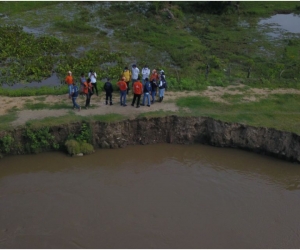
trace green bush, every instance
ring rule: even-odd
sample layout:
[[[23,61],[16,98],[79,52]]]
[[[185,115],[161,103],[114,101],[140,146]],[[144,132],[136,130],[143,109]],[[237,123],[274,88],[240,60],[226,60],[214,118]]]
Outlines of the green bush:
[[[82,152],[81,151],[81,150],[79,142],[75,140],[67,140],[65,144],[66,147],[69,154],[72,155],[76,155]]]
[[[80,149],[81,153],[86,154],[90,154],[94,152],[94,148],[93,145],[90,144],[86,142],[82,142],[80,145]]]

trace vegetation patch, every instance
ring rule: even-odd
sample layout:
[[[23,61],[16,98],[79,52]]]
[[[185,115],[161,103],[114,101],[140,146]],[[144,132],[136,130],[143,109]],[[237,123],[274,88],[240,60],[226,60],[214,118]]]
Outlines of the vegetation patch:
[[[299,95],[287,94],[283,95],[273,94],[275,95],[270,95],[268,99],[262,99],[256,102],[239,102],[235,99],[227,99],[228,104],[212,102],[208,97],[189,97],[181,98],[176,102],[179,107],[184,108],[189,108],[192,112],[188,115],[197,116],[207,116],[224,121],[242,123],[249,125],[261,127],[270,127],[285,131],[296,132],[294,133],[300,134],[300,104]],[[181,113],[181,115],[187,115],[182,113]]]
[[[25,143],[24,147],[25,147],[26,151],[30,153],[36,153],[40,152],[44,150],[55,149],[55,150],[59,149],[59,144],[55,143],[54,138],[54,136],[50,133],[49,128],[50,127],[44,127],[37,130],[30,128],[30,126],[27,126],[25,131],[23,135]]]

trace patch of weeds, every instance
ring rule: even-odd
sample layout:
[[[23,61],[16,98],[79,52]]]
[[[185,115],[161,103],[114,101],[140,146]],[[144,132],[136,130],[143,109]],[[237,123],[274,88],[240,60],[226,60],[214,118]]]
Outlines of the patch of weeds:
[[[60,103],[49,104],[45,103],[25,103],[24,107],[25,109],[34,110],[50,109],[51,110],[68,109],[70,109],[71,105],[72,104]]]
[[[18,111],[20,111],[20,109],[16,106],[14,106],[10,109],[9,110],[10,113],[14,113]]]
[[[67,151],[70,155],[76,155],[80,153],[81,153],[80,150],[80,143],[77,141],[73,139],[70,139],[66,141],[65,144]]]
[[[79,141],[72,139],[70,139],[65,142],[65,145],[68,153],[73,156],[74,155],[76,155],[80,153],[87,155],[85,154],[90,154],[94,152],[94,147],[90,144],[86,142],[77,142]]]
[[[30,125],[33,128],[39,128],[47,126],[52,127],[50,126],[55,126],[60,125],[67,124],[75,122],[80,122],[84,120],[84,117],[74,115],[71,111],[68,115],[61,116],[57,117],[48,117],[44,119],[33,119],[27,122],[26,121],[26,125]]]
[[[14,138],[9,135],[6,135],[1,138],[0,139],[0,152],[2,152],[6,154],[10,152],[13,144],[14,142]]]
[[[45,127],[35,130],[31,128],[29,127],[31,126],[26,126],[26,128],[23,135],[26,142],[25,145],[25,149],[30,153],[37,153],[42,151],[46,149],[58,149],[59,145],[54,141],[54,136],[50,133],[49,128],[50,127]]]
[[[34,100],[42,102],[46,100],[46,97],[44,96],[38,96],[40,97],[35,97]]]
[[[54,21],[54,27],[57,29],[66,33],[71,33],[76,32],[76,33],[80,32],[81,33],[85,33],[94,32],[98,30],[98,29],[92,26],[91,26],[84,22],[80,19],[75,18],[74,20],[70,21],[64,20],[60,20],[63,18],[59,17]]]
[[[223,99],[228,102],[228,103],[233,104],[241,103],[243,98],[245,97],[245,96],[241,94],[237,94],[233,95],[225,93],[222,97],[222,99]]]

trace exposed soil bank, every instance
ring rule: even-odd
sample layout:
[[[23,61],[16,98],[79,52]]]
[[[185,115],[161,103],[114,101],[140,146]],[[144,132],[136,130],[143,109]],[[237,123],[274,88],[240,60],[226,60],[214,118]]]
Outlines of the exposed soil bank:
[[[286,160],[300,162],[300,136],[294,133],[286,132],[268,128],[247,126],[242,124],[224,122],[205,117],[187,117],[167,116],[169,117],[151,118],[144,118],[111,123],[99,122],[94,122],[90,123],[90,128],[93,136],[92,143],[95,148],[119,148],[126,147],[127,145],[164,143],[187,144],[198,143],[221,147],[228,147],[244,149],[256,152],[275,156]],[[81,123],[73,123],[59,126],[51,127],[50,132],[54,137],[54,141],[62,146],[65,142],[70,134],[80,134]],[[23,135],[25,131],[25,127],[16,129],[0,134],[0,139],[5,135],[9,135],[15,139],[10,154],[27,154],[26,148],[22,145],[26,145],[26,139]],[[46,151],[50,149],[42,149],[42,151]]]

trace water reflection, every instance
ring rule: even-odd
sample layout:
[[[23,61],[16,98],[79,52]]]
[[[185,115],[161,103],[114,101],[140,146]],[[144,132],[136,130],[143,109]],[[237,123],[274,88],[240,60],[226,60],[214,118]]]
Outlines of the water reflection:
[[[81,169],[97,169],[101,166],[109,171],[121,172],[130,170],[137,174],[152,171],[154,165],[162,171],[161,165],[183,165],[195,174],[199,173],[199,166],[205,166],[217,172],[226,172],[237,173],[252,179],[260,179],[273,185],[278,185],[287,190],[300,190],[300,168],[299,164],[295,164],[281,160],[275,158],[241,150],[226,148],[218,148],[202,145],[180,145],[158,144],[159,145],[135,146],[131,146],[121,149],[105,149],[97,150],[95,154],[79,158],[66,156],[64,153],[44,153],[36,155],[10,156],[0,160],[0,178],[10,175],[25,173],[45,171],[54,172],[68,171],[70,168]],[[36,162],[42,162],[37,165]],[[22,162],[22,168],[19,167]]]
[[[49,87],[60,86],[61,84],[61,80],[56,73],[52,73],[51,77],[44,79],[39,82],[36,81],[28,83],[16,83],[12,85],[4,84],[1,86],[5,89],[19,89],[24,88],[45,87],[45,86]]]
[[[277,14],[267,19],[263,19],[258,22],[258,24],[265,27],[266,26],[272,28],[272,32],[267,32],[268,35],[273,37],[275,38],[279,37],[284,34],[282,33],[284,32],[288,32],[293,33],[296,35],[300,34],[300,27],[299,22],[300,24],[300,15],[290,14]]]

